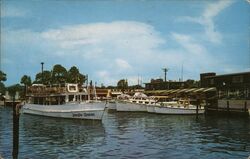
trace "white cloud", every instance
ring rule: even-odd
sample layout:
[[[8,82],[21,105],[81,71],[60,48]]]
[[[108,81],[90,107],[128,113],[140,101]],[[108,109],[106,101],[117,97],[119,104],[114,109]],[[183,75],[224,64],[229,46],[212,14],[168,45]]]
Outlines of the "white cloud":
[[[152,48],[164,42],[164,40],[158,37],[158,33],[154,29],[152,26],[143,23],[131,21],[117,21],[110,23],[96,23],[81,25],[77,25],[65,27],[58,29],[53,29],[45,32],[41,35],[46,39],[56,41],[60,47],[65,48],[70,48],[80,46],[94,45],[101,44],[107,44],[111,42],[115,45],[126,48],[128,46],[134,45],[134,47],[143,47],[137,44],[144,44],[147,48]]]
[[[214,18],[218,15],[225,9],[230,6],[233,2],[234,1],[228,0],[221,0],[221,1],[213,3],[208,4],[203,12],[200,17],[190,17],[188,16],[180,17],[176,20],[179,21],[187,21],[197,23],[202,25],[203,27],[204,25],[205,33],[205,34],[207,38],[210,42],[217,43],[217,44],[221,42],[222,38],[222,36],[220,32],[216,29],[214,22]]]
[[[207,50],[196,40],[192,36],[181,34],[174,32],[170,34],[169,42],[179,44],[178,48],[165,45],[166,40],[150,25],[138,22],[124,21],[107,23],[95,23],[80,25],[75,25],[49,30],[42,32],[36,32],[28,30],[4,31],[3,37],[5,37],[3,45],[10,50],[4,50],[8,53],[7,58],[16,59],[20,63],[24,63],[28,65],[37,66],[36,71],[39,70],[41,60],[45,62],[47,67],[59,63],[66,67],[76,65],[82,73],[89,74],[92,80],[107,85],[111,84],[116,85],[117,81],[124,78],[128,79],[130,84],[137,84],[138,80],[137,74],[139,74],[145,79],[158,78],[162,73],[161,68],[167,67],[171,70],[168,75],[173,76],[168,79],[178,79],[179,73],[177,68],[181,68],[183,62],[186,72],[191,72],[199,76],[202,68],[209,68],[213,66],[214,62],[207,54]],[[32,67],[26,67],[32,70]],[[26,59],[31,59],[30,61]]]
[[[122,59],[115,59],[115,62],[118,67],[125,70],[126,69],[131,69],[132,67],[128,62]]]
[[[196,42],[191,36],[182,34],[174,33],[172,33],[172,37],[183,47],[184,47],[186,51],[194,55],[194,56],[197,55],[205,54],[206,51],[204,47]]]

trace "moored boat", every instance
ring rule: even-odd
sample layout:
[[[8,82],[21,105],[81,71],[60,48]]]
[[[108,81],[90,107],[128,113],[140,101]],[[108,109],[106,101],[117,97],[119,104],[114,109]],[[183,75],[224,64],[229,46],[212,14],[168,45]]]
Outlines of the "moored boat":
[[[103,116],[105,109],[105,102],[100,101],[96,100],[90,100],[89,95],[87,89],[79,88],[77,84],[66,84],[63,86],[59,86],[53,87],[55,86],[34,85],[29,89],[28,96],[28,101],[22,108],[22,112],[27,114],[31,114],[44,116],[64,118],[83,119],[92,119],[101,120]]]
[[[137,92],[133,97],[125,96],[127,98],[123,99],[120,97],[118,97],[118,100],[116,104],[117,106],[117,111],[128,111],[143,112],[147,112],[147,105],[149,105],[154,103],[156,102],[152,99],[148,97],[144,94],[139,92]]]
[[[107,106],[108,110],[114,110],[114,112],[117,108],[116,107],[116,101],[114,100],[108,100],[107,102]]]
[[[156,105],[155,106],[155,113],[162,114],[177,114],[181,115],[190,114],[202,114],[206,111],[205,110],[203,106],[197,106],[190,104],[190,101],[188,100],[181,100],[177,101],[163,102]]]

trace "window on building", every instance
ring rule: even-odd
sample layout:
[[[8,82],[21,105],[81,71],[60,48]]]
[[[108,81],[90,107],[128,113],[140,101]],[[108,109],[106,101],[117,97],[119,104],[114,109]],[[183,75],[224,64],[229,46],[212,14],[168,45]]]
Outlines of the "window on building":
[[[243,76],[234,76],[232,79],[232,83],[242,83],[243,81]]]

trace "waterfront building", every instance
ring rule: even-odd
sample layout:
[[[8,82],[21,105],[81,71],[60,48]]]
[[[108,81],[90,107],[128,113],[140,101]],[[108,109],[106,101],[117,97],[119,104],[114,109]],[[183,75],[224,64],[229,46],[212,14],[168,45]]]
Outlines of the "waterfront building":
[[[150,83],[145,83],[145,90],[164,90],[175,89],[192,88],[198,87],[199,83],[193,80],[190,80],[190,79],[186,81],[174,81],[168,80],[170,81],[165,81],[162,79],[151,79]]]
[[[212,72],[213,73],[204,73],[200,74],[200,78],[201,86],[204,87],[216,87],[217,91],[217,98],[218,100],[217,105],[213,105],[215,106],[210,109],[215,109],[220,111],[229,111],[246,112],[248,108],[249,110],[250,108],[250,72],[245,72],[228,74],[218,75],[217,74]]]

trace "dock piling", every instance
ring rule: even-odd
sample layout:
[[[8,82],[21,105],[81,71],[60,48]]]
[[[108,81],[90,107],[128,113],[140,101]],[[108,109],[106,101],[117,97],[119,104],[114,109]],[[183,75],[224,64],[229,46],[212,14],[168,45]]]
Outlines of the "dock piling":
[[[247,101],[245,101],[244,106],[244,112],[247,113],[248,112],[247,105]]]
[[[15,97],[13,97],[13,104],[12,102],[13,110],[13,151],[12,153],[13,159],[17,159],[18,157],[19,141],[19,110],[20,106],[19,104],[15,105]]]
[[[229,101],[227,101],[227,113],[231,112],[229,110]]]

